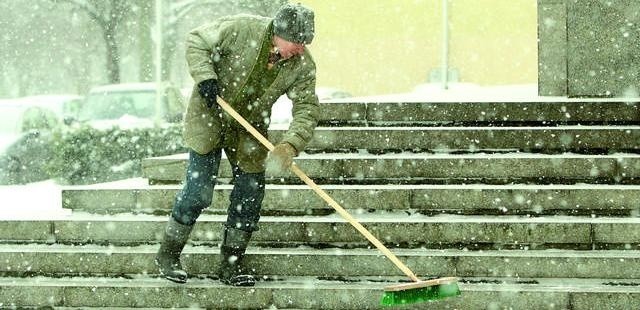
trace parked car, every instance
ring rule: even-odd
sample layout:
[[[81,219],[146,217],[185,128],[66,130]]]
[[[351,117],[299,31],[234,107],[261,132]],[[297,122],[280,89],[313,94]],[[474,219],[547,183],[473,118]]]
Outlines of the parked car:
[[[28,130],[6,145],[5,151],[0,158],[0,184],[19,184],[55,178],[64,183],[79,184],[93,183],[138,176],[140,172],[140,160],[146,157],[156,155],[165,155],[180,151],[181,136],[178,127],[185,109],[185,102],[178,89],[167,83],[129,83],[95,87],[90,90],[81,105],[62,106],[57,111],[45,110],[39,105],[17,113],[32,121],[25,121],[20,126]],[[46,124],[61,130],[30,130],[35,127],[44,128]],[[61,118],[53,117],[59,113],[65,116]],[[67,123],[72,126],[57,126]]]
[[[44,165],[52,156],[53,146],[49,143],[52,131],[61,128],[67,120],[75,118],[83,102],[83,97],[76,95],[44,95],[0,100],[0,184],[20,184],[48,179],[48,175],[44,170]]]
[[[0,151],[2,151],[9,145],[14,142],[21,132],[21,128],[20,124],[25,108],[15,100],[0,100]]]
[[[24,133],[31,130],[49,130],[77,117],[79,111],[83,103],[83,97],[78,95],[39,95],[33,96],[0,100],[0,120],[2,124],[0,127],[0,133],[5,134],[11,132],[18,134]]]
[[[23,184],[45,180],[50,178],[45,166],[52,157],[55,150],[55,145],[51,142],[52,132],[32,130],[16,136],[3,146],[2,154],[0,152],[0,185],[4,185]]]
[[[117,84],[101,86],[91,89],[86,97],[86,103],[80,111],[77,120],[84,123],[89,123],[96,128],[106,128],[116,126],[125,128],[138,127],[147,127],[169,123],[176,123],[181,121],[185,108],[185,101],[179,89],[168,83],[130,83],[128,84]],[[156,99],[160,95],[160,100]]]
[[[49,131],[59,127],[70,120],[76,118],[83,102],[83,97],[78,95],[42,95],[8,99],[4,99],[0,100],[0,152],[4,151],[7,146],[13,143],[21,136],[31,131]]]

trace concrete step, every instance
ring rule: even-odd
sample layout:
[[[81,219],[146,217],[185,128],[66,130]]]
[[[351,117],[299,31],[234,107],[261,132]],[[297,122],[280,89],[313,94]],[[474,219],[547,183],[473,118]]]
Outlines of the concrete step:
[[[409,249],[395,249],[394,253],[415,273],[424,277],[435,276],[482,277],[591,278],[640,279],[640,251],[626,250],[575,251],[571,250],[528,250],[476,251]],[[4,265],[0,275],[22,277],[45,276],[119,276],[131,274],[159,275],[153,261],[159,245],[147,245],[131,247],[98,246],[94,245],[77,246],[61,245],[33,245],[0,245],[0,259]],[[273,277],[306,276],[328,277],[387,276],[403,276],[402,272],[376,249],[351,249],[267,248],[250,246],[244,262],[253,269],[253,275]],[[219,263],[219,247],[201,246],[187,246],[183,252],[182,261],[185,268],[191,276],[215,276]]]
[[[454,125],[459,126],[485,124],[499,125],[519,125],[537,124],[541,125],[558,124],[638,124],[640,120],[640,103],[623,101],[625,99],[580,99],[550,98],[549,101],[509,102],[408,102],[401,103],[395,102],[354,102],[346,100],[321,103],[321,124],[356,124],[382,126],[419,124],[424,125]]]
[[[26,278],[0,278],[0,307],[34,306],[47,307],[88,307],[207,308],[237,308],[288,309],[293,308],[316,309],[382,309],[379,303],[384,287],[402,278],[347,278],[343,281],[319,279],[315,277],[291,277],[259,281],[254,288],[241,288],[224,286],[211,279],[192,279],[186,284],[180,285],[161,279],[142,276],[127,278]],[[626,280],[561,278],[557,279],[469,278],[460,282],[461,296],[433,303],[422,303],[404,307],[403,309],[498,309],[571,309],[575,310],[608,309],[640,309],[640,282]]]
[[[369,154],[347,153],[303,154],[294,160],[301,169],[319,184],[336,183],[420,184],[429,183],[483,183],[502,184],[516,182],[530,182],[542,184],[556,183],[633,183],[640,175],[640,154],[589,155],[582,155],[569,153],[549,155],[524,153],[494,154],[466,154],[462,155],[444,154],[410,153],[374,155]],[[188,154],[177,154],[169,156],[144,159],[142,163],[143,176],[153,184],[182,182],[185,174]],[[296,176],[289,172],[278,173],[267,171],[268,183],[301,183]],[[227,178],[231,177],[230,166],[224,158],[220,168],[220,178]]]
[[[572,216],[531,217],[527,216],[472,216],[442,215],[438,216],[408,215],[404,212],[380,212],[353,215],[376,236],[390,247],[415,248],[425,246],[429,248],[518,248],[522,249],[553,248],[588,249],[596,248],[627,249],[637,249],[640,236],[640,218],[618,217],[597,218]],[[49,221],[0,221],[0,243],[43,243],[131,245],[156,243],[160,240],[167,220],[167,216],[135,215],[112,215],[74,214]],[[318,247],[370,247],[368,241],[338,215],[322,216],[302,216],[280,217],[263,216],[260,221],[260,230],[255,233],[252,240],[258,245],[285,247],[303,245]],[[191,235],[191,240],[199,244],[219,244],[223,224],[226,220],[226,215],[201,215]]]
[[[502,151],[555,152],[569,151],[587,153],[617,151],[638,151],[640,147],[637,142],[640,138],[640,126],[559,126],[557,127],[368,127],[364,128],[350,127],[318,127],[314,132],[314,136],[306,148],[307,152],[365,149],[378,152],[392,150],[432,151],[441,153],[462,152]],[[280,141],[285,130],[270,130],[269,137],[274,144]]]
[[[322,185],[323,189],[342,206],[355,212],[375,210],[406,210],[413,213],[430,214],[446,213],[461,214],[478,214],[587,215],[594,214],[598,215],[637,216],[640,212],[637,202],[640,201],[640,185],[515,185]],[[150,186],[144,185],[133,187],[128,183],[120,185],[100,185],[67,187],[62,190],[63,208],[78,211],[101,214],[133,213],[168,214],[172,209],[175,197],[181,186],[175,185]],[[320,198],[307,185],[281,185],[267,184],[262,209],[262,215],[312,215],[333,213],[333,209]],[[214,199],[211,206],[204,212],[214,214],[226,214],[232,185],[220,184],[215,187]]]

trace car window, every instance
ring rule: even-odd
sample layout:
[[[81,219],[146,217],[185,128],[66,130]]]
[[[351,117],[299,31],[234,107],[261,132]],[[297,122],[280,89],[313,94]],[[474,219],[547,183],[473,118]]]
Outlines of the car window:
[[[11,135],[20,133],[19,123],[22,118],[22,114],[26,108],[19,105],[7,104],[0,103],[0,134],[5,135]]]
[[[27,132],[33,130],[51,130],[60,126],[60,120],[55,113],[49,109],[41,107],[34,106],[26,109],[23,114],[21,124],[21,132]]]
[[[89,94],[86,101],[81,110],[79,117],[80,120],[93,120],[118,119],[126,115],[144,118],[154,118],[155,92],[151,91],[131,91],[129,92],[119,92],[109,93],[109,92]]]
[[[64,117],[68,117],[77,118],[82,108],[83,100],[81,99],[72,99],[74,100],[69,100],[63,103],[63,115]]]

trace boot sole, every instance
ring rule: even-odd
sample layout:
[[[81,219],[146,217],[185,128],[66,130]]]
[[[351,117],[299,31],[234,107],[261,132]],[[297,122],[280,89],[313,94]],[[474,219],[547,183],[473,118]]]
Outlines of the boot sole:
[[[160,265],[157,259],[154,259],[154,263],[158,269],[159,272],[164,278],[173,282],[182,284],[187,282],[187,278],[180,278],[172,277],[162,272],[162,268],[160,268]]]
[[[250,287],[255,286],[256,281],[254,277],[253,276],[239,275],[240,276],[236,276],[231,279],[227,280],[220,280],[223,284],[231,286],[242,287]]]
[[[178,278],[174,278],[163,274],[164,278],[171,281],[175,283],[178,283],[183,284],[187,282],[187,279]]]

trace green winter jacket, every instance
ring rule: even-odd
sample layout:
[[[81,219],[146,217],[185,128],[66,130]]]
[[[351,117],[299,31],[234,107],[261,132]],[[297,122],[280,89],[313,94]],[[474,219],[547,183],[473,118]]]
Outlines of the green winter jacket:
[[[293,118],[289,128],[282,140],[292,145],[299,154],[312,137],[318,119],[319,105],[315,90],[316,83],[315,64],[307,49],[302,55],[279,61],[271,71],[267,71],[265,62],[272,45],[272,18],[244,15],[236,15],[222,18],[214,22],[196,28],[188,34],[186,44],[186,57],[190,73],[195,83],[185,117],[184,136],[186,146],[201,154],[205,154],[216,148],[223,148],[232,164],[236,164],[245,172],[254,173],[264,171],[264,163],[268,151],[224,111],[220,112],[215,108],[209,109],[197,89],[197,84],[206,79],[217,79],[221,97],[257,129],[266,136],[271,114],[271,107],[281,95],[286,94],[293,102]]]

